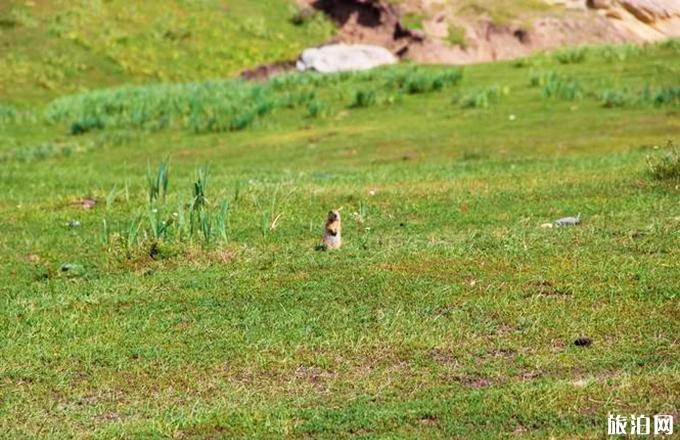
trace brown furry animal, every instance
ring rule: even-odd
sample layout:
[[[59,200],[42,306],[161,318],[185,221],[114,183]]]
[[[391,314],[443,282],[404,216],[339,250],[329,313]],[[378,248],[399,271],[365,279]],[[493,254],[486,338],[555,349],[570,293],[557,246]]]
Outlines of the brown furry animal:
[[[340,217],[339,209],[329,211],[325,224],[324,233],[322,237],[322,248],[325,250],[337,249],[341,247],[342,243],[341,236],[341,217]]]

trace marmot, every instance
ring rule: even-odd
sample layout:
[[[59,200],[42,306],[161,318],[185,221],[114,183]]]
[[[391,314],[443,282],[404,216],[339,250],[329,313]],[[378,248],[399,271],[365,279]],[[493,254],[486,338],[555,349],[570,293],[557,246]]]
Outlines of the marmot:
[[[324,231],[322,238],[322,248],[325,250],[340,248],[342,243],[341,236],[341,217],[340,217],[339,209],[329,211],[325,224]]]

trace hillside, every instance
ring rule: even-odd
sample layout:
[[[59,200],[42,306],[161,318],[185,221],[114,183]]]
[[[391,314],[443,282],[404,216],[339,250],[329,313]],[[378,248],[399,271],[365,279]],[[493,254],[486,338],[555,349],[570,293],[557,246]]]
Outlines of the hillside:
[[[297,26],[290,22],[295,10],[291,2],[284,0],[241,1],[237,0],[207,0],[203,1],[155,0],[141,2],[101,1],[74,2],[69,0],[37,1],[10,0],[0,3],[0,100],[17,103],[48,98],[87,89],[123,83],[135,83],[198,80],[231,76],[248,67],[269,61],[294,58],[303,48],[328,39],[332,33],[333,26],[320,16]]]
[[[0,102],[24,106],[84,90],[119,84],[188,81],[229,77],[262,64],[295,59],[302,49],[329,41],[363,42],[384,45],[405,59],[423,63],[467,63],[518,58],[542,50],[596,43],[649,42],[680,34],[680,9],[670,0],[587,1],[501,0],[448,0],[444,1],[406,0],[270,0],[250,1],[228,0],[155,0],[140,2],[102,1],[75,2],[70,0],[40,1],[8,0],[0,3]]]
[[[104,49],[86,48],[50,33],[37,33],[88,65],[81,75],[54,80],[54,88],[35,91],[35,79],[27,74],[20,88],[5,89],[17,105],[0,107],[0,396],[0,433],[7,438],[81,439],[352,438],[459,439],[521,438],[588,439],[604,437],[608,414],[678,414],[680,381],[678,300],[680,260],[680,87],[679,42],[566,49],[503,62],[456,67],[403,64],[361,73],[281,75],[263,82],[193,80],[194,73],[211,76],[218,61],[178,66],[177,77],[190,76],[193,81],[108,87],[112,83],[156,81],[138,69],[144,66],[173,75],[167,52],[126,58],[145,45],[173,46],[163,38],[150,41],[130,30],[130,45]],[[343,248],[331,253],[316,250],[327,211],[341,207]],[[254,42],[253,57],[287,55]],[[578,215],[580,225],[558,226],[555,220]],[[49,98],[86,85],[93,90]],[[124,71],[119,62],[129,59],[133,70]],[[28,66],[43,66],[26,53]]]

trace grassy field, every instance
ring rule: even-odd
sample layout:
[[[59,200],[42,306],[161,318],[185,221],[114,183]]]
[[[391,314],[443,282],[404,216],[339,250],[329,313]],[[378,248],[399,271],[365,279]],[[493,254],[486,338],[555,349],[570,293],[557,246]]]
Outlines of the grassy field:
[[[676,414],[679,406],[680,180],[668,141],[680,142],[679,45],[673,42],[655,46],[577,49],[506,63],[455,68],[400,66],[355,75],[279,77],[267,83],[245,84],[236,81],[115,88],[48,100],[29,97],[21,84],[0,110],[0,429],[4,438],[536,438],[604,438],[607,414]],[[336,252],[315,251],[327,210],[342,207],[344,247]],[[542,229],[542,224],[580,213],[582,225]],[[652,174],[666,155],[669,172]],[[591,346],[575,346],[576,338],[591,338]]]
[[[181,81],[224,77],[261,63],[293,59],[306,47],[325,41],[332,35],[333,26],[319,14],[298,25],[290,21],[296,11],[293,2],[288,0],[148,0],[141,2],[94,0],[61,0],[39,1],[5,0],[0,5],[0,101],[9,101],[24,106],[45,98],[127,82],[138,83]]]

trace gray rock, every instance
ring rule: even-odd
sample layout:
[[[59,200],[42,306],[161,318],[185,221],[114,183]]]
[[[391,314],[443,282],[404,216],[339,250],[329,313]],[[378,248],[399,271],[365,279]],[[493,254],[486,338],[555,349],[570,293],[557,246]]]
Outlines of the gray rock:
[[[573,226],[577,225],[581,223],[580,214],[578,216],[574,217],[564,217],[559,219],[554,222],[555,225],[560,226]]]
[[[332,73],[336,72],[366,70],[383,65],[396,63],[398,60],[390,51],[382,47],[369,45],[358,44],[354,45],[340,44],[336,44],[315,48],[305,49],[296,64],[296,68],[300,71],[305,71],[310,70],[322,73]]]

